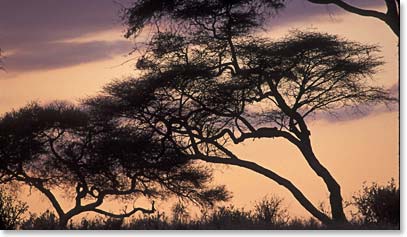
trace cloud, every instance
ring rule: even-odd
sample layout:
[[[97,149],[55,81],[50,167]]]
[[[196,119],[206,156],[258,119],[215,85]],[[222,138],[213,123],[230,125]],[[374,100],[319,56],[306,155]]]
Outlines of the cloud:
[[[20,0],[0,1],[0,15],[2,19],[0,22],[0,45],[5,50],[11,50],[26,45],[34,45],[39,42],[54,41],[69,38],[73,38],[94,32],[105,31],[114,28],[123,27],[120,16],[120,12],[124,6],[129,6],[134,0],[60,0],[38,0],[32,1]],[[294,21],[300,21],[313,16],[321,14],[328,14],[327,8],[331,12],[344,11],[339,8],[331,5],[324,5],[312,4],[305,0],[288,0],[286,8],[273,20],[272,24],[283,24]],[[362,7],[373,7],[383,5],[384,0],[372,0],[368,1],[347,1],[353,4],[356,4]]]
[[[8,1],[0,1],[0,15],[2,19],[0,23],[0,47],[7,53],[12,53],[5,61],[8,71],[17,71],[47,69],[56,68],[105,59],[111,57],[115,54],[125,53],[131,51],[130,42],[125,41],[105,42],[103,38],[97,41],[83,43],[73,42],[62,42],[65,40],[93,34],[114,29],[124,29],[120,17],[120,11],[124,6],[128,6],[133,0],[37,0],[33,1],[19,0],[12,0]],[[321,14],[327,14],[326,6],[312,4],[305,0],[287,0],[287,6],[277,17],[272,20],[271,24],[283,25],[295,21],[300,21]],[[362,6],[372,6],[383,5],[383,0],[363,1]],[[335,12],[341,10],[333,5],[330,9]],[[362,1],[349,1],[358,3]]]
[[[399,111],[399,103],[395,102],[389,102],[385,104],[380,104],[375,106],[362,104],[356,107],[345,107],[337,110],[330,113],[326,112],[319,112],[310,117],[311,120],[325,120],[329,122],[340,122],[353,120],[360,119],[367,117],[390,112]],[[399,83],[395,83],[395,84],[388,88],[391,97],[395,98],[399,98]]]
[[[106,41],[102,38],[96,41],[83,43],[67,42],[60,42],[69,39],[76,38],[123,27],[120,18],[120,11],[124,5],[129,4],[130,0],[38,0],[32,1],[18,0],[0,1],[0,15],[2,19],[0,23],[0,47],[8,56],[3,60],[8,72],[57,68],[93,61],[106,59],[118,54],[128,53],[131,49],[131,42],[123,41]]]
[[[95,41],[80,43],[49,43],[39,44],[34,47],[27,47],[21,48],[13,54],[6,58],[6,66],[8,71],[44,70],[65,67],[99,60],[108,59],[120,54],[127,54],[131,49],[132,45],[129,41],[120,40],[118,41]]]
[[[2,18],[0,22],[0,44],[4,50],[9,50],[21,47],[27,45],[34,45],[38,43],[56,41],[62,39],[78,37],[89,33],[108,30],[117,27],[121,27],[120,13],[121,5],[115,2],[122,2],[125,6],[128,1],[122,0],[84,0],[37,0],[33,1],[17,0],[12,1],[1,1],[0,6],[0,14]]]
[[[362,119],[366,117],[378,115],[380,114],[398,111],[398,103],[392,103],[392,104],[372,106],[367,106],[361,105],[357,107],[347,107],[336,111],[332,113],[323,113],[317,114],[312,117],[313,120],[324,120],[333,123],[338,122],[342,122],[355,120]]]
[[[311,3],[306,0],[288,0],[286,3],[286,7],[275,16],[270,22],[270,27],[277,26],[285,26],[291,23],[305,21],[317,16],[330,15],[336,22],[339,19],[335,19],[335,14],[345,13],[352,14],[340,8],[333,4],[317,4]],[[345,1],[354,6],[359,7],[365,9],[373,9],[386,6],[383,0],[370,0],[368,1],[352,0]]]

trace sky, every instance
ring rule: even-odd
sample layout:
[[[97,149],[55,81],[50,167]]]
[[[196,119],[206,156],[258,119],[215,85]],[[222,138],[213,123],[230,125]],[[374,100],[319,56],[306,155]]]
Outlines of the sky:
[[[0,47],[4,56],[5,71],[0,71],[0,114],[19,108],[32,101],[47,102],[54,100],[64,100],[75,101],[100,92],[103,86],[115,79],[135,75],[134,66],[134,55],[129,54],[134,46],[134,41],[123,37],[125,28],[120,17],[121,6],[127,6],[132,0],[0,0]],[[311,122],[312,142],[318,158],[331,172],[341,185],[344,198],[348,200],[362,185],[364,181],[384,184],[393,177],[398,181],[398,109],[375,108],[365,114],[349,115],[336,119],[324,117]],[[398,87],[398,55],[397,38],[386,24],[376,19],[358,16],[344,11],[336,7],[311,4],[304,0],[290,0],[285,9],[268,22],[261,34],[268,37],[277,38],[284,36],[288,31],[295,29],[321,31],[339,35],[350,40],[379,45],[386,63],[375,77],[376,83],[392,89],[396,94]],[[328,198],[328,193],[323,183],[309,168],[299,151],[283,140],[275,139],[269,140],[265,139],[247,142],[232,148],[240,157],[257,162],[292,180],[315,204]],[[285,199],[285,204],[294,215],[309,216],[306,212],[293,198],[290,193],[272,181],[250,171],[238,168],[216,165],[215,183],[225,184],[234,195],[232,202],[237,206],[249,206],[266,195],[278,195]],[[372,0],[370,1],[347,1],[371,9],[384,10],[384,0]]]

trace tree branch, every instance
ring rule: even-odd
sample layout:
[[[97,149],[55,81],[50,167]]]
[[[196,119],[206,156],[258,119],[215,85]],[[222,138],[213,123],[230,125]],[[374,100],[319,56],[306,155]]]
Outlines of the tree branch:
[[[57,200],[55,196],[49,189],[45,188],[41,182],[39,182],[34,178],[30,177],[24,172],[23,171],[21,175],[24,177],[17,177],[16,179],[19,181],[24,182],[31,186],[32,185],[45,195],[49,200],[59,216],[60,217],[64,215],[65,214],[61,206]]]
[[[397,37],[399,37],[400,23],[399,20],[399,13],[396,4],[393,0],[385,0],[388,10],[386,14],[384,13],[373,10],[362,9],[351,5],[341,0],[308,0],[309,2],[317,4],[334,4],[343,9],[349,12],[363,16],[372,17],[376,18],[383,21],[390,27]]]
[[[190,155],[192,159],[197,159],[212,163],[224,164],[237,166],[249,169],[260,174],[269,178],[276,182],[290,191],[295,198],[300,202],[303,207],[322,222],[328,225],[333,221],[329,217],[317,209],[305,196],[293,183],[272,171],[261,166],[255,163],[239,159],[231,159],[223,158],[212,156],[207,156],[200,154],[193,154],[195,155]]]
[[[353,13],[364,16],[374,17],[379,19],[385,21],[386,17],[387,16],[383,13],[373,10],[369,10],[358,8],[347,3],[341,0],[307,0],[310,2],[317,4],[334,4],[343,9],[352,13]]]
[[[138,207],[139,208],[133,208],[133,210],[129,212],[127,212],[120,214],[115,214],[110,212],[104,211],[106,210],[97,209],[91,210],[94,212],[107,216],[115,218],[124,218],[129,217],[139,211],[140,211],[144,214],[151,214],[155,212],[156,210],[154,206],[154,202],[153,200],[151,209],[147,209]]]

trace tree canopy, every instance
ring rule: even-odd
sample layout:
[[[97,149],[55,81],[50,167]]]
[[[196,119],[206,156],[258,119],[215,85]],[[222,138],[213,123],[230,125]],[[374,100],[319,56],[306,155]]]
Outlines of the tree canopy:
[[[155,211],[154,204],[150,209],[137,207],[118,214],[103,210],[99,208],[107,198],[112,198],[126,200],[136,200],[141,196],[149,198],[167,198],[172,195],[187,199],[202,205],[212,205],[216,201],[229,199],[229,195],[223,186],[215,187],[209,187],[212,175],[210,170],[194,163],[188,159],[175,147],[166,141],[155,140],[149,129],[137,130],[131,130],[125,126],[119,126],[92,116],[90,112],[64,103],[56,103],[46,106],[40,106],[36,104],[29,105],[17,111],[8,113],[1,118],[0,123],[0,179],[2,183],[17,182],[34,187],[46,196],[52,204],[60,219],[61,228],[65,227],[69,219],[83,212],[94,212],[112,217],[122,218],[130,216],[136,212],[151,213]],[[65,212],[55,194],[59,189],[74,197],[74,207]]]
[[[103,115],[131,123],[141,124],[154,130],[154,136],[167,140],[176,146],[189,158],[244,167],[268,177],[288,189],[299,202],[312,214],[324,223],[330,223],[331,219],[315,207],[294,184],[280,175],[253,162],[240,159],[228,148],[228,144],[238,144],[248,139],[280,137],[286,139],[299,149],[314,172],[324,180],[330,193],[332,220],[340,222],[346,220],[343,211],[340,187],[334,178],[318,160],[313,152],[306,118],[321,112],[334,112],[338,109],[349,106],[371,105],[394,100],[386,90],[370,83],[371,77],[382,63],[381,58],[377,56],[378,48],[372,45],[365,45],[345,40],[333,35],[313,32],[295,32],[279,41],[249,36],[242,37],[233,43],[235,57],[226,57],[219,61],[219,51],[214,50],[217,44],[210,40],[190,41],[182,35],[171,32],[158,32],[149,44],[145,55],[136,63],[142,73],[142,77],[112,83],[105,88],[104,94],[88,100],[86,103]],[[172,48],[160,46],[169,42],[178,42]]]
[[[100,94],[86,99],[78,106],[57,102],[44,106],[34,103],[0,117],[0,183],[21,183],[35,188],[47,197],[58,215],[61,228],[65,227],[69,219],[83,212],[93,212],[116,218],[126,218],[137,212],[150,213],[155,212],[154,201],[150,209],[137,206],[116,214],[100,207],[109,198],[127,201],[145,197],[151,200],[173,195],[201,205],[209,205],[231,198],[224,186],[211,186],[212,171],[200,161],[243,167],[266,177],[284,187],[312,215],[326,225],[346,224],[340,183],[319,160],[313,149],[309,121],[326,113],[339,113],[342,108],[374,107],[379,104],[397,102],[390,92],[373,81],[373,77],[383,63],[378,46],[358,43],[327,33],[295,31],[277,41],[255,34],[270,17],[284,7],[285,0],[138,0],[125,11],[124,17],[127,27],[126,37],[138,37],[147,27],[151,32],[144,45],[136,66],[139,76],[109,83]],[[299,150],[312,171],[324,182],[329,193],[330,214],[319,209],[293,182],[270,169],[236,155],[231,148],[248,140],[271,138],[285,139]],[[67,211],[63,209],[56,193],[61,190],[72,195],[73,207]]]
[[[281,40],[274,41],[256,36],[255,32],[266,22],[267,16],[276,12],[284,6],[284,1],[239,0],[235,1],[155,1],[141,0],[125,11],[125,19],[128,26],[127,37],[138,36],[142,29],[150,28],[152,32],[136,65],[141,77],[132,79],[117,81],[105,87],[105,93],[84,102],[103,116],[125,124],[132,123],[151,128],[155,136],[177,146],[191,160],[197,159],[213,163],[220,163],[243,167],[268,177],[289,190],[305,209],[325,224],[345,223],[340,185],[324,165],[319,162],[312,148],[311,134],[308,128],[308,117],[322,113],[333,113],[344,107],[370,106],[380,103],[397,101],[384,88],[374,85],[371,80],[377,69],[383,63],[378,54],[378,46],[365,45],[343,39],[338,36],[314,32],[294,32]],[[229,148],[228,144],[238,144],[252,138],[278,138],[286,139],[299,149],[310,167],[325,183],[330,195],[331,216],[327,215],[313,205],[293,183],[276,173],[251,161],[239,159]]]
[[[126,37],[137,35],[146,25],[151,25],[166,27],[175,27],[170,23],[182,24],[187,30],[197,32],[203,29],[214,34],[217,38],[226,38],[232,35],[239,35],[244,34],[256,27],[261,26],[269,15],[284,7],[285,0],[218,0],[214,1],[208,0],[192,0],[188,1],[180,0],[166,0],[162,1],[156,0],[136,0],[124,13],[124,18],[128,27]]]

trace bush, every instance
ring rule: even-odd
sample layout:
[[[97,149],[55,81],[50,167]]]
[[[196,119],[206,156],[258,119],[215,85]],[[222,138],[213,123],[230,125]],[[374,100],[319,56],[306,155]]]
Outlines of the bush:
[[[284,229],[295,230],[319,230],[326,229],[326,226],[323,226],[317,219],[310,217],[312,218],[306,219],[302,219],[297,217],[292,219],[291,219],[285,227]]]
[[[83,217],[79,225],[75,225],[71,222],[69,229],[90,230],[118,230],[123,229],[122,225],[124,220],[121,218],[104,218],[96,217],[95,219],[89,220]]]
[[[353,203],[358,209],[358,214],[361,215],[364,224],[371,224],[388,225],[399,226],[400,222],[400,190],[396,187],[394,179],[390,180],[387,184],[388,185],[380,186],[376,183],[372,183],[370,186],[364,185],[361,191],[357,194],[353,196]]]
[[[285,228],[289,220],[287,210],[282,205],[283,199],[273,196],[264,198],[260,201],[256,202],[252,210],[239,209],[232,206],[224,207],[220,207],[207,217],[203,227],[211,229],[281,229]]]
[[[281,199],[275,196],[269,198],[265,197],[260,201],[255,204],[253,216],[256,221],[260,224],[275,226],[277,228],[287,224],[289,219],[287,210],[282,206],[283,199]]]
[[[140,230],[158,230],[175,229],[164,212],[156,212],[156,213],[148,215],[143,215],[142,218],[134,219],[126,226],[127,229]]]
[[[19,226],[22,221],[22,220],[21,216],[27,211],[28,207],[26,203],[14,200],[12,196],[7,194],[5,190],[4,189],[0,189],[0,229],[3,230],[11,230],[15,229]]]
[[[59,224],[59,222],[57,216],[51,211],[48,210],[41,214],[41,215],[37,216],[37,214],[30,213],[30,214],[29,218],[22,223],[22,229],[31,230],[56,230],[60,229]]]
[[[173,224],[184,224],[190,221],[190,215],[188,211],[186,206],[181,202],[177,202],[172,208],[172,220]]]
[[[252,227],[254,222],[251,211],[245,211],[243,208],[241,209],[236,208],[232,205],[226,207],[220,207],[216,210],[208,217],[207,222],[203,224],[209,229],[246,229]]]

